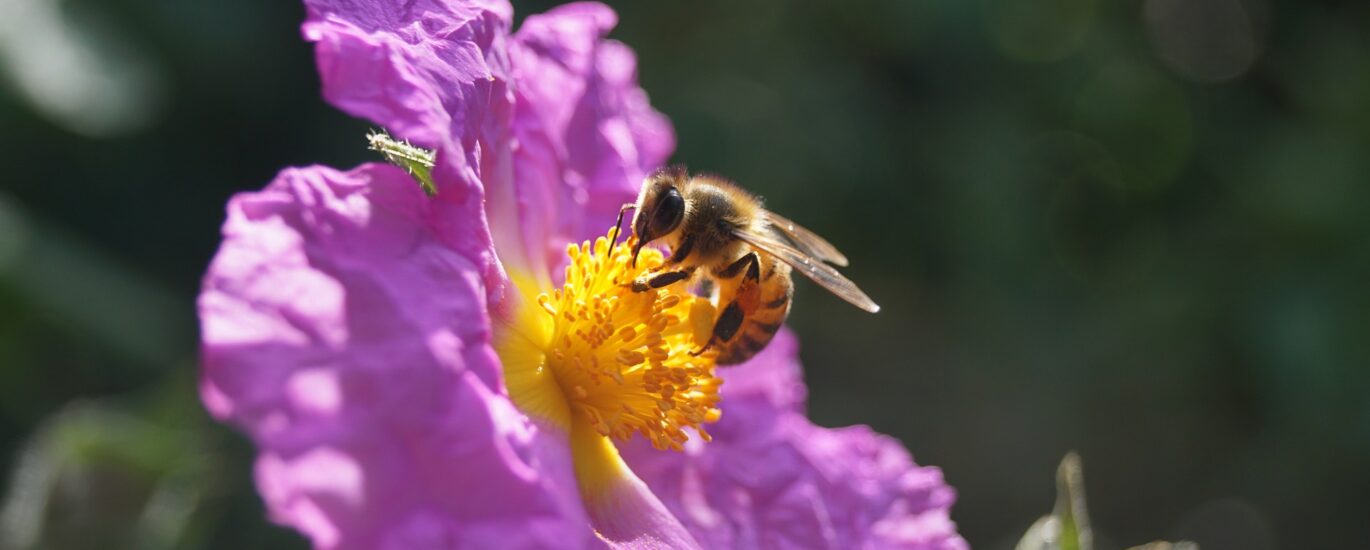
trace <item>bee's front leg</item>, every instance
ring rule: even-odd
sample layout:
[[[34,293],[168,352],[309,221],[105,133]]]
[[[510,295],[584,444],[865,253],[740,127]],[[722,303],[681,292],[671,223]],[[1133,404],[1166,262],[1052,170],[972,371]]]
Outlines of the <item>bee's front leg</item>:
[[[664,287],[689,278],[693,275],[693,268],[688,268],[683,270],[663,272],[645,275],[633,281],[630,285],[634,292],[643,292]]]
[[[613,247],[616,246],[620,232],[620,228],[623,221],[624,215],[627,211],[636,207],[635,203],[624,203],[621,207],[613,227],[610,241],[611,253]]]

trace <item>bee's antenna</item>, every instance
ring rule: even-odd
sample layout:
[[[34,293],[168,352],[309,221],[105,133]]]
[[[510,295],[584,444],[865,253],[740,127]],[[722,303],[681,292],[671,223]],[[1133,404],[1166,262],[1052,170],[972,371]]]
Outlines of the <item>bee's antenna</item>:
[[[620,229],[624,215],[627,210],[634,209],[636,205],[635,203],[627,203],[622,205],[619,212],[615,223],[612,230],[613,235],[611,239],[611,245],[609,253],[612,254],[620,233]]]

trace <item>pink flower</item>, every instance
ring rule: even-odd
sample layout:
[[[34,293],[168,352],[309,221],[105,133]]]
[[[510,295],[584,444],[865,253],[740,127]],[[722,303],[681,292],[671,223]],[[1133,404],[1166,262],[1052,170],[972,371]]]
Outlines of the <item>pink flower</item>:
[[[616,16],[599,4],[572,4],[529,19],[510,35],[511,8],[503,1],[309,1],[304,34],[315,46],[327,100],[437,154],[431,198],[401,169],[373,162],[345,172],[318,166],[285,170],[264,190],[231,199],[221,248],[208,270],[199,302],[203,343],[202,397],[211,414],[244,430],[257,446],[256,481],[273,520],[301,531],[319,548],[710,546],[963,548],[947,513],[953,496],[936,469],[916,467],[899,444],[864,428],[829,430],[812,426],[802,415],[803,392],[792,337],[783,336],[752,363],[717,373],[729,382],[720,393],[713,364],[673,351],[687,348],[706,303],[672,291],[599,300],[611,294],[617,251],[578,246],[569,260],[566,245],[603,233],[621,203],[631,200],[645,172],[663,163],[674,146],[671,128],[636,85],[635,60],[626,46],[604,39]],[[589,327],[598,306],[612,332],[573,340],[567,329]],[[612,337],[619,362],[588,363]],[[552,286],[555,265],[573,268],[560,292]],[[626,465],[608,436],[628,441]],[[703,444],[705,423],[717,440]]]

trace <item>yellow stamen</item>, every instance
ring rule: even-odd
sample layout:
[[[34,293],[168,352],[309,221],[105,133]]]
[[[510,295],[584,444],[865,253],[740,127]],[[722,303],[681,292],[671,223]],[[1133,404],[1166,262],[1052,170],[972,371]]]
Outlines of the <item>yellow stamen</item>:
[[[603,236],[594,243],[567,246],[570,260],[562,287],[536,295],[537,308],[523,308],[497,342],[511,396],[524,411],[567,427],[574,421],[586,422],[598,434],[624,441],[639,433],[659,449],[681,449],[688,436],[684,428],[692,428],[706,440],[710,439],[702,425],[717,421],[720,379],[715,376],[715,353],[690,354],[706,343],[714,309],[706,299],[694,296],[680,283],[638,293],[629,288],[632,281],[659,268],[665,260],[657,250],[643,249],[634,268],[630,264],[633,239],[614,247]],[[514,277],[522,288],[528,279]],[[694,317],[709,317],[706,323]]]

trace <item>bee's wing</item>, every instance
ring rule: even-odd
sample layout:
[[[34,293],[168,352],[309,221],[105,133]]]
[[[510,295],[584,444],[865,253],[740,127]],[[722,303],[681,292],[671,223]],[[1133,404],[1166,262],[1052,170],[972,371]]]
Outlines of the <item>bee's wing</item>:
[[[772,212],[766,211],[765,216],[771,228],[782,237],[792,243],[796,249],[820,260],[842,267],[848,266],[848,260],[837,248],[820,236],[788,219]]]
[[[839,273],[832,267],[789,245],[769,235],[760,234],[745,230],[735,231],[735,236],[763,252],[773,255],[841,298],[866,311],[873,313],[880,309],[857,285]]]

